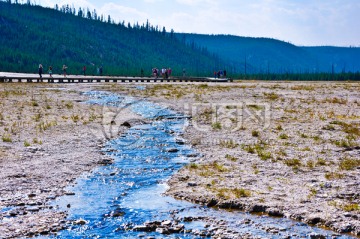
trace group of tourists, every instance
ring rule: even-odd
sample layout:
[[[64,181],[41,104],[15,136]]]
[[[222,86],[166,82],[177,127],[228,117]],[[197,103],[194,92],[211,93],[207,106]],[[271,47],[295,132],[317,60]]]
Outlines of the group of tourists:
[[[214,71],[214,78],[226,78],[226,70],[220,70],[218,71]]]
[[[42,64],[39,64],[38,73],[40,77],[40,79],[42,79],[43,69],[43,68]],[[52,76],[52,66],[49,66],[49,68],[48,72],[51,78]]]
[[[39,64],[38,73],[40,77],[40,79],[42,79],[43,71],[43,65],[41,64]],[[62,67],[62,74],[63,74],[65,78],[67,74],[67,69],[68,67],[64,64]],[[103,74],[103,70],[102,66],[101,66],[97,68],[97,73],[98,75],[102,75]],[[52,77],[53,71],[53,70],[52,66],[49,66],[48,71],[49,76]],[[85,77],[86,74],[86,66],[84,65],[82,69],[82,72]]]
[[[160,75],[161,73],[161,77],[164,79],[167,79],[171,77],[172,72],[171,68],[162,68],[160,71],[158,68],[154,68],[153,67],[152,72],[153,77],[158,78]]]

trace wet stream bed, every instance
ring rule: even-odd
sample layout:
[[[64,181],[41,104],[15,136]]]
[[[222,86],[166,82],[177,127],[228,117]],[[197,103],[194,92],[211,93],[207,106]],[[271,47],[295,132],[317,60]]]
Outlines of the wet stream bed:
[[[167,188],[166,181],[182,167],[193,160],[197,153],[181,139],[182,132],[187,123],[187,118],[175,112],[150,102],[106,92],[91,92],[85,93],[92,99],[87,103],[122,108],[126,107],[152,122],[134,126],[119,137],[108,141],[102,150],[114,159],[112,164],[99,167],[92,172],[77,179],[76,183],[66,190],[75,193],[57,199],[53,204],[59,210],[68,212],[69,227],[50,238],[200,238],[353,238],[346,235],[339,235],[333,232],[310,226],[303,223],[283,218],[274,218],[266,216],[257,216],[242,212],[221,210],[174,199],[163,195]]]

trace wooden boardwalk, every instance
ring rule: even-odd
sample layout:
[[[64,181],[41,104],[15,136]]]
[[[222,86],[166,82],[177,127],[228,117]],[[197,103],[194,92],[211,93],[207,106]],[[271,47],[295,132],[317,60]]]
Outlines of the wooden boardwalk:
[[[173,77],[165,79],[164,78],[144,77],[129,77],[97,76],[84,76],[70,75],[66,77],[58,75],[51,77],[46,76],[40,79],[38,75],[32,74],[18,74],[14,73],[8,74],[0,74],[0,83],[130,83],[134,82],[137,83],[149,83],[166,82],[164,83],[173,82],[232,82],[232,79],[228,78],[217,78],[195,77]]]

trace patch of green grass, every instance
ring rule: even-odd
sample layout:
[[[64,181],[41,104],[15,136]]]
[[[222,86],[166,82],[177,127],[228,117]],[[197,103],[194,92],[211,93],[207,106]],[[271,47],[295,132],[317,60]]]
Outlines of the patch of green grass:
[[[261,151],[257,151],[258,153],[258,157],[259,155],[260,159],[265,161],[272,158],[271,152],[266,151],[262,150]]]
[[[204,88],[202,89],[207,88],[209,87],[208,84],[201,84],[197,86],[200,88]]]
[[[349,203],[351,204],[346,204],[342,206],[342,209],[345,211],[349,212],[356,211],[360,211],[360,205],[355,203]]]
[[[247,152],[253,154],[255,153],[255,147],[254,147],[250,145],[244,145],[242,148]]]
[[[65,103],[65,107],[68,109],[73,109],[74,106],[72,102],[71,101],[67,101],[69,102]]]
[[[249,153],[254,154],[256,152],[258,156],[259,156],[261,160],[265,160],[264,161],[272,158],[271,152],[267,151],[266,150],[266,145],[262,143],[256,143],[258,144],[250,145],[244,145],[243,144],[242,149]]]
[[[236,143],[231,139],[229,140],[220,140],[220,146],[227,148],[234,148],[238,147],[238,144]]]
[[[325,173],[324,177],[328,180],[334,180],[341,179],[345,177],[343,174],[336,172],[327,172],[329,173]]]
[[[306,165],[308,166],[306,167],[313,168],[314,168],[314,164],[315,165],[313,161],[312,160],[308,160],[310,161],[307,161]]]
[[[265,98],[269,99],[270,100],[276,100],[280,98],[280,97],[277,93],[273,92],[269,93],[264,93]]]
[[[353,140],[349,139],[342,139],[340,140],[334,140],[332,141],[336,146],[345,148],[349,148],[355,146],[356,146],[356,144]]]
[[[316,141],[320,141],[321,139],[322,138],[318,135],[315,135],[311,137]]]
[[[71,119],[72,119],[74,123],[76,123],[80,120],[80,116],[78,115],[71,115]]]
[[[287,139],[290,137],[286,134],[282,133],[283,134],[280,134],[279,138],[282,139]]]
[[[315,87],[312,85],[295,85],[297,86],[293,86],[292,85],[291,90],[298,90],[311,91],[315,90]]]
[[[360,166],[360,159],[356,159],[346,158],[344,159],[342,159],[339,165],[339,168],[342,170],[352,170]]]
[[[191,169],[198,169],[199,167],[199,165],[195,163],[190,163],[188,167]]]
[[[308,196],[308,198],[310,198],[316,195],[317,194],[317,190],[314,188],[310,188],[310,192]]]
[[[37,138],[34,138],[32,142],[35,144],[40,144],[40,146],[43,142]]]
[[[246,107],[256,110],[261,110],[265,107],[264,106],[260,106],[255,104],[249,104],[247,105],[246,106]]]
[[[2,137],[2,141],[5,142],[11,143],[12,141],[11,136],[8,134],[4,134]]]
[[[231,192],[238,198],[245,197],[249,197],[251,196],[251,192],[248,190],[241,188],[234,188],[236,189],[232,189]]]
[[[227,154],[226,153],[225,158],[231,161],[236,162],[238,159],[235,157],[231,155]]]
[[[254,170],[254,174],[258,174],[259,172],[259,170],[256,164],[253,164],[252,167]]]
[[[212,128],[215,130],[220,130],[222,127],[220,122],[216,122],[212,124]]]
[[[278,125],[278,127],[277,125],[275,129],[279,131],[282,131],[283,129],[281,125]]]
[[[37,102],[34,100],[32,100],[31,103],[32,106],[35,107],[39,106],[38,102]]]
[[[24,142],[24,147],[28,147],[32,145],[26,140]]]
[[[317,158],[316,165],[317,166],[325,166],[326,164],[326,160],[322,158]]]
[[[218,188],[220,189],[216,189],[213,191],[217,192],[217,196],[221,198],[229,199],[233,198],[250,197],[251,195],[251,191],[241,188],[230,189],[228,188]]]
[[[210,125],[211,121],[213,112],[214,113],[212,108],[211,107],[207,107],[207,108],[200,109],[202,110],[197,114],[195,118],[201,122],[209,123]]]
[[[284,163],[288,166],[293,167],[298,166],[298,167],[302,165],[300,160],[298,159],[297,159],[293,158],[295,159],[290,159],[284,160]]]
[[[349,100],[340,98],[334,97],[332,98],[326,98],[324,102],[326,103],[339,104],[346,104],[349,102],[347,101]]]
[[[57,124],[57,122],[55,121],[47,122],[49,121],[45,121],[40,122],[37,126],[40,132],[45,131],[51,127],[56,126]]]
[[[255,130],[252,131],[252,136],[255,137],[259,137],[260,134],[259,131]]]

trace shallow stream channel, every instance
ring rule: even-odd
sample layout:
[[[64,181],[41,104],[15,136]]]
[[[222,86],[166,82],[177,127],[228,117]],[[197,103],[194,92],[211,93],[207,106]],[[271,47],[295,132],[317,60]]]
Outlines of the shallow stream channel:
[[[89,104],[97,104],[106,107],[128,108],[145,118],[148,123],[134,125],[117,138],[109,140],[104,146],[102,150],[114,159],[112,164],[98,167],[93,172],[83,175],[77,179],[75,184],[67,189],[75,194],[58,198],[53,204],[59,210],[68,211],[69,227],[51,238],[185,238],[335,238],[353,238],[346,235],[339,235],[334,232],[312,227],[300,222],[282,218],[274,218],[266,216],[259,216],[237,211],[229,211],[206,207],[174,199],[163,195],[167,187],[166,181],[182,167],[199,156],[181,137],[182,133],[188,122],[187,117],[171,110],[150,102],[107,92],[90,91],[85,94],[90,97]]]

